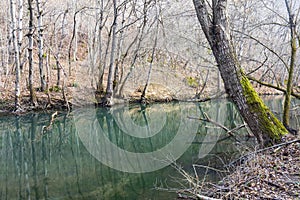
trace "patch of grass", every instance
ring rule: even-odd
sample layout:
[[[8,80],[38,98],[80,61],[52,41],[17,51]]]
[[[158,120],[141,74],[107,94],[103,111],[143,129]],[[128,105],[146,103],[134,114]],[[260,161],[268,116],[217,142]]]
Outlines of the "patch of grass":
[[[60,92],[61,90],[62,89],[58,86],[56,85],[49,88],[50,93],[51,92]]]
[[[70,84],[70,87],[79,87],[79,83],[75,82],[74,82]]]

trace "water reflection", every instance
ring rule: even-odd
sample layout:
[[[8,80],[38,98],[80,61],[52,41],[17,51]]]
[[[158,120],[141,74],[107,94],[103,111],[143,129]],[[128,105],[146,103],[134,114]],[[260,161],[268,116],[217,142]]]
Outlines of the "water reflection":
[[[163,194],[155,192],[150,189],[155,181],[155,177],[166,176],[167,170],[156,172],[150,175],[145,174],[130,174],[116,171],[103,165],[93,158],[85,149],[76,133],[73,116],[61,115],[54,122],[52,128],[43,133],[43,127],[49,125],[50,116],[45,114],[40,114],[36,113],[20,117],[13,117],[1,119],[0,150],[1,155],[0,166],[0,199],[130,199],[143,198],[144,195],[157,197],[159,199],[162,195],[168,197],[170,194]],[[145,188],[150,188],[146,192]]]
[[[82,142],[90,153],[97,159],[104,164],[120,171],[135,173],[140,173],[156,171],[168,165],[178,159],[189,147],[193,141],[196,135],[199,122],[188,118],[189,115],[198,115],[197,110],[197,106],[192,104],[188,105],[174,104],[157,104],[147,108],[132,108],[130,109],[122,107],[116,107],[108,110],[98,109],[81,109],[75,112],[74,118],[78,133]]]
[[[37,113],[16,117],[0,117],[0,199],[169,199],[177,195],[173,193],[161,192],[152,189],[156,183],[162,183],[161,187],[177,187],[181,186],[172,180],[171,176],[177,176],[177,172],[172,167],[168,167],[149,173],[142,173],[136,174],[119,171],[106,166],[93,157],[87,149],[87,143],[92,143],[98,146],[103,145],[103,138],[99,139],[99,132],[93,132],[93,126],[99,125],[103,130],[102,134],[113,144],[129,152],[148,153],[162,149],[173,140],[187,140],[176,135],[178,131],[182,117],[192,116],[197,117],[204,117],[204,112],[213,120],[232,129],[243,122],[231,103],[224,100],[196,104],[190,103],[181,105],[175,104],[162,104],[145,107],[134,105],[127,107],[116,107],[112,109],[96,109],[95,114],[88,120],[90,128],[83,132],[79,132],[77,123],[84,116],[88,118],[86,111],[79,110],[69,114],[60,113],[49,130],[43,131],[45,126],[49,126],[51,115],[44,113]],[[220,165],[220,155],[224,161],[227,155],[231,158],[236,152],[235,140],[224,140],[227,136],[223,130],[213,125],[195,120],[191,126],[185,125],[183,130],[193,137],[193,143],[187,150],[176,162],[188,170],[193,163],[208,164],[213,167]],[[271,103],[271,108],[280,112],[281,103]],[[104,154],[113,157],[112,152],[109,148],[103,148]],[[211,178],[219,179],[212,171]],[[207,172],[199,170],[199,175]],[[147,161],[140,160],[140,165]],[[87,127],[83,120],[83,127]]]

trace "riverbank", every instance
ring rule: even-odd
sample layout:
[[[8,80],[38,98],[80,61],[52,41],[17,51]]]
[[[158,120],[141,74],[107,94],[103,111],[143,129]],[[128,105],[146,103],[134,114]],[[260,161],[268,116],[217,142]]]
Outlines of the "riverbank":
[[[56,87],[50,91],[35,91],[36,102],[34,105],[30,100],[30,95],[28,91],[23,91],[21,98],[21,110],[15,112],[13,89],[9,90],[4,90],[0,91],[2,98],[0,101],[0,115],[15,114],[19,114],[26,113],[34,111],[44,111],[48,110],[63,111],[69,111],[77,107],[83,107],[87,105],[105,106],[103,101],[104,95],[99,94],[93,89],[89,87],[72,85],[72,86],[65,87],[65,98],[61,88]],[[211,100],[211,99],[225,97],[225,93],[221,93],[218,95],[205,96],[201,99],[194,99],[191,93],[185,98],[176,96],[166,87],[160,84],[149,84],[144,102],[141,102],[142,88],[143,87],[139,87],[135,90],[126,93],[121,97],[117,97],[113,98],[113,105],[124,104],[144,103],[144,104],[172,102],[176,101],[189,102],[199,102]]]
[[[191,199],[202,199],[206,200],[223,199],[276,199],[280,200],[299,199],[300,197],[300,138],[293,138],[292,141],[290,137],[287,142],[264,149],[248,153],[232,163],[227,167],[231,172],[217,184],[206,182],[199,185],[193,190],[179,191],[179,195],[181,196],[185,193],[192,193]]]
[[[75,85],[70,85],[65,88],[65,98],[61,88],[53,87],[48,91],[43,92],[38,90],[35,91],[36,103],[33,105],[30,101],[30,95],[28,91],[23,91],[21,98],[21,110],[15,113],[15,108],[14,101],[15,99],[12,88],[0,91],[1,96],[0,103],[0,115],[17,114],[21,114],[36,111],[69,111],[77,107],[82,107],[86,105],[90,105],[103,106],[103,95],[98,95],[94,88],[87,87],[83,87]],[[155,84],[151,83],[148,88],[145,101],[143,103],[149,104],[153,103],[172,102],[202,102],[220,98],[225,98],[226,94],[222,92],[214,94],[204,94],[199,98],[195,98],[192,93],[185,96],[177,96],[168,88],[160,84]],[[137,89],[126,93],[121,97],[117,97],[113,99],[113,104],[122,104],[141,103],[142,88],[138,87]],[[267,97],[268,96],[282,98],[281,94],[273,92],[265,92],[259,91],[259,95]]]

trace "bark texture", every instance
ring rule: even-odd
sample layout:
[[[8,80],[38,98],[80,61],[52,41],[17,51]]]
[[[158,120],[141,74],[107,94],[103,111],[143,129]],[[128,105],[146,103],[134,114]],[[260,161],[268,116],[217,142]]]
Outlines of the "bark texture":
[[[12,28],[12,37],[14,50],[15,66],[15,107],[15,111],[17,112],[21,110],[20,99],[20,75],[21,77],[20,70],[20,60],[18,46],[17,30],[16,13],[16,2],[15,0],[11,0],[10,3],[11,20]]]
[[[112,106],[113,104],[113,76],[115,68],[114,65],[114,57],[116,45],[116,37],[117,19],[117,14],[118,16],[117,9],[117,4],[116,0],[113,0],[114,12],[114,20],[112,26],[112,41],[111,48],[110,61],[108,77],[107,84],[105,99],[105,104],[108,106]]]
[[[38,55],[39,59],[39,71],[40,77],[41,91],[44,91],[46,88],[46,84],[43,66],[44,56],[44,44],[43,33],[44,29],[43,20],[43,12],[40,4],[42,3],[38,0],[36,0],[37,13],[38,13],[37,17],[38,21],[38,47],[39,51]]]
[[[33,83],[33,34],[34,30],[33,21],[33,12],[32,1],[34,0],[28,0],[29,21],[28,28],[28,35],[27,33],[28,41],[28,56],[29,74],[28,79],[29,83],[30,99],[31,104],[35,106],[37,103]]]
[[[193,0],[199,22],[213,52],[215,58],[225,86],[225,90],[236,106],[245,121],[257,139],[261,146],[265,146],[275,142],[279,142],[282,136],[287,133],[287,131],[280,121],[272,113],[263,102],[257,93],[253,88],[250,82],[244,73],[237,58],[234,48],[232,44],[226,12],[227,0],[212,0],[212,9],[208,9],[205,0]]]
[[[289,127],[290,109],[291,98],[293,87],[293,80],[294,68],[296,64],[297,44],[297,40],[296,27],[294,17],[295,16],[291,11],[290,6],[288,0],[285,0],[285,2],[287,10],[289,17],[290,38],[291,56],[290,60],[290,64],[288,74],[287,88],[285,94],[284,108],[283,119],[283,124],[287,127]]]

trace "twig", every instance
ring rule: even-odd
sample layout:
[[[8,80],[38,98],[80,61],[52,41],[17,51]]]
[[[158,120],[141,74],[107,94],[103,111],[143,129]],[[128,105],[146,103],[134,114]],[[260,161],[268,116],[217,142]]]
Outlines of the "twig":
[[[229,129],[223,125],[217,122],[212,120],[213,119],[210,119],[206,113],[203,113],[205,117],[206,118],[200,118],[188,116],[189,119],[194,119],[202,121],[211,123],[221,128],[226,131],[226,133],[230,135],[232,137],[238,142],[241,142],[234,136],[233,132],[234,132],[246,126],[246,124],[243,124],[230,130],[231,129]]]
[[[262,149],[252,152],[249,153],[243,156],[242,156],[236,160],[234,161],[233,161],[226,166],[228,166],[232,165],[241,160],[242,160],[247,157],[252,155],[266,151],[272,149],[284,146],[287,145],[285,146],[295,143],[299,143],[300,141],[300,139],[297,139],[283,143],[278,144]]]
[[[205,196],[203,195],[197,194],[195,195],[199,198],[197,199],[204,200],[220,200],[222,199],[218,199]]]
[[[269,185],[277,188],[281,190],[286,191],[286,187],[285,189],[284,187],[277,184],[276,183],[265,180],[262,179],[262,181]]]
[[[193,163],[193,167],[196,167],[209,169],[214,171],[223,173],[227,173],[228,171],[221,170],[211,167],[202,165],[194,164]]]

